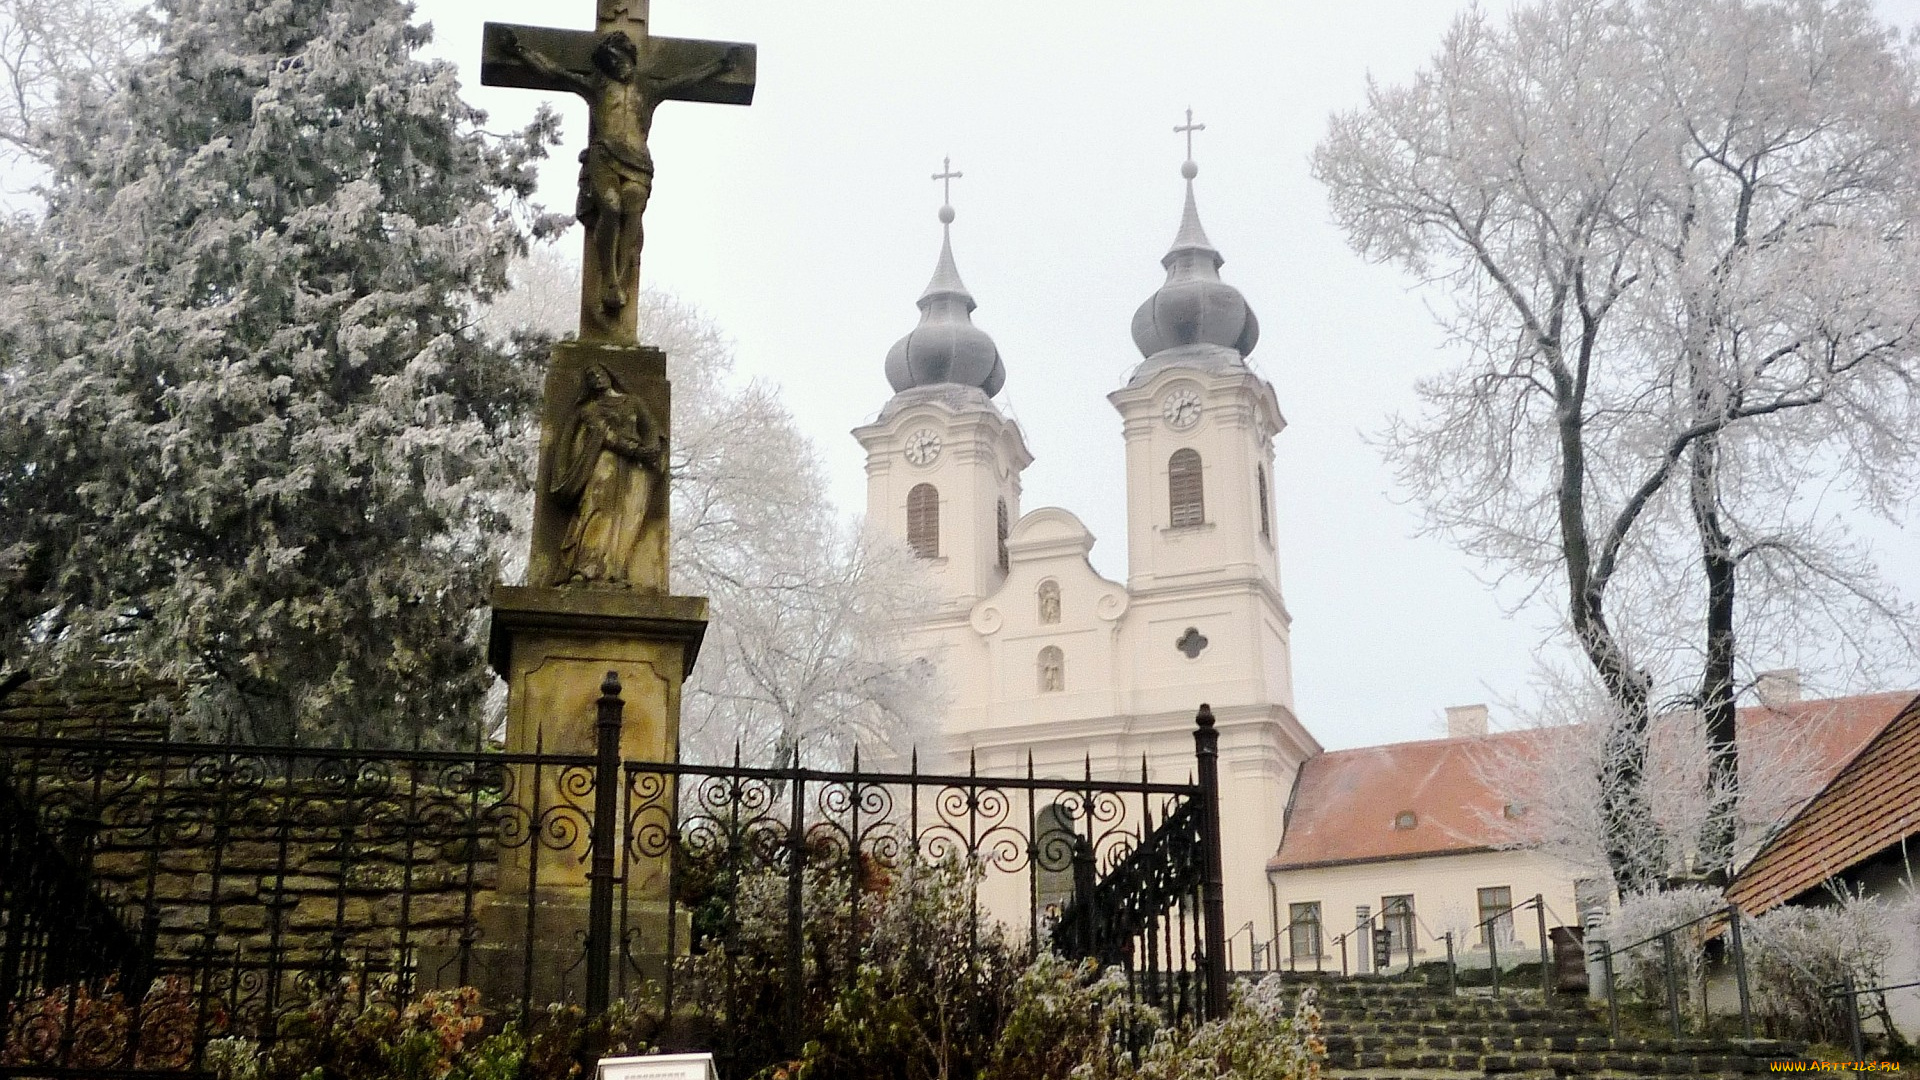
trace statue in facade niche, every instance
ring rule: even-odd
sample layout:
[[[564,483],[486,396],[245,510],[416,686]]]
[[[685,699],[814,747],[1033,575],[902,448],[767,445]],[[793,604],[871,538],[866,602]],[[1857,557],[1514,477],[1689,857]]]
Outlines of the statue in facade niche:
[[[1041,652],[1039,664],[1039,678],[1040,690],[1042,693],[1064,691],[1064,658],[1060,648],[1049,646]]]
[[[572,507],[552,584],[631,586],[644,580],[640,541],[655,501],[655,492],[665,483],[666,441],[659,425],[639,397],[622,391],[605,365],[594,364],[586,370],[569,430],[554,448],[549,492],[560,505]]]
[[[1038,595],[1039,605],[1039,619],[1042,624],[1056,624],[1060,622],[1061,614],[1061,598],[1059,585],[1051,580],[1040,584]]]

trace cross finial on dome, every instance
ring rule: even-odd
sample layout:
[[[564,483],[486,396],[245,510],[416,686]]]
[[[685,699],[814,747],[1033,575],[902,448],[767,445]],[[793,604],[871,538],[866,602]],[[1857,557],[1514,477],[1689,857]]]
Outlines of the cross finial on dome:
[[[1181,169],[1186,191],[1180,223],[1173,244],[1161,261],[1168,273],[1167,281],[1136,311],[1132,328],[1135,343],[1148,360],[1171,350],[1194,345],[1234,350],[1242,360],[1258,341],[1258,322],[1238,291],[1220,280],[1218,272],[1224,260],[1208,238],[1199,220],[1194,188],[1197,166],[1192,159],[1192,134],[1207,127],[1194,121],[1192,108],[1188,108],[1185,122],[1172,130],[1186,136],[1188,156]]]
[[[948,385],[975,389],[991,398],[1004,384],[1005,372],[996,346],[985,332],[972,325],[970,315],[977,305],[959,277],[952,252],[951,233],[954,211],[950,204],[940,206],[943,238],[933,277],[917,302],[922,314],[919,327],[898,341],[888,353],[886,374],[896,393],[924,387]],[[943,195],[950,198],[950,181],[963,176],[946,157],[941,171],[930,178],[943,183]]]
[[[1197,175],[1197,165],[1193,158],[1193,132],[1206,130],[1206,124],[1196,124],[1193,119],[1193,111],[1190,107],[1185,110],[1186,124],[1174,127],[1173,132],[1186,135],[1186,160],[1182,163],[1181,171],[1184,178],[1191,181]]]
[[[952,169],[950,156],[943,158],[943,170],[930,178],[943,182],[943,204],[939,211],[939,218],[944,225],[950,224],[954,219],[954,211],[951,204],[950,183],[952,179],[962,178],[964,174]]]

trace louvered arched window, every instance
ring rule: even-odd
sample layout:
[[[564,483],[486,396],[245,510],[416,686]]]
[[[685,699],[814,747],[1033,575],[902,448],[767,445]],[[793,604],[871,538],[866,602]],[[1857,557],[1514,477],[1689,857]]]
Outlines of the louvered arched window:
[[[1260,535],[1266,539],[1271,539],[1271,530],[1268,480],[1263,466],[1256,466]]]
[[[1000,499],[997,504],[996,519],[997,553],[999,569],[1006,570],[1009,566],[1009,556],[1007,546],[1009,531],[1009,512],[1005,499]]]
[[[932,484],[920,483],[910,490],[907,502],[907,542],[914,555],[920,558],[931,559],[939,557],[939,496],[936,488]]]
[[[1202,469],[1202,462],[1199,454],[1191,448],[1184,448],[1175,452],[1169,460],[1168,475],[1171,514],[1169,523],[1175,528],[1199,525],[1205,521]]]

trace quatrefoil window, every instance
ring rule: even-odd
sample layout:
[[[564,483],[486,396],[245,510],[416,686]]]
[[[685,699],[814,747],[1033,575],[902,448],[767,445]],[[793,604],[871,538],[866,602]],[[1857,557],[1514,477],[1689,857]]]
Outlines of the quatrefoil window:
[[[1183,634],[1175,643],[1175,647],[1190,659],[1195,659],[1209,644],[1209,640],[1194,627],[1188,627]]]

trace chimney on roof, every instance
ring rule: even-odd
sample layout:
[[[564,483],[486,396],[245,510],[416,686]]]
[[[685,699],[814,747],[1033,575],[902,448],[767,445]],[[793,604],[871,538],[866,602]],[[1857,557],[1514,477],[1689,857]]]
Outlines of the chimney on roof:
[[[1488,732],[1488,707],[1484,704],[1446,707],[1447,737],[1452,738],[1484,738]]]
[[[1762,706],[1778,706],[1802,701],[1801,675],[1797,668],[1787,668],[1758,673],[1756,680],[1756,691]]]

